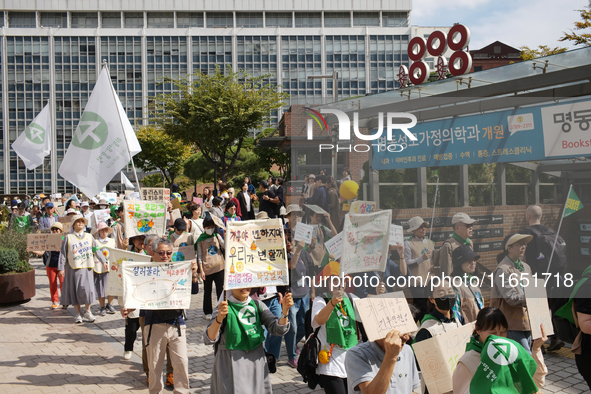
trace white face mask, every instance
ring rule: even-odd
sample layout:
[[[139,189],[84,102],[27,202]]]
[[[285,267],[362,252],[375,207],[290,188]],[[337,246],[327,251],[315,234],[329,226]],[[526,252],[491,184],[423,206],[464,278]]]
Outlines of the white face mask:
[[[212,235],[214,231],[214,229],[212,228],[207,228],[209,229],[205,229],[206,234],[208,235]]]

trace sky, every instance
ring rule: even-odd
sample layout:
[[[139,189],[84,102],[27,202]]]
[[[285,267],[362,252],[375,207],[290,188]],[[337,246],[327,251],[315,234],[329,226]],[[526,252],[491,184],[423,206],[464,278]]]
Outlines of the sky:
[[[514,47],[518,48],[524,45],[531,48],[546,45],[553,47],[559,46],[571,49],[576,48],[569,42],[559,42],[558,39],[563,36],[563,32],[569,32],[574,26],[574,22],[580,20],[580,13],[575,10],[582,9],[589,4],[589,0],[456,0],[452,1],[434,0],[412,0],[411,24],[418,26],[451,26],[455,23],[460,23],[468,27],[471,33],[471,41],[469,46],[471,50],[479,49],[497,40]]]

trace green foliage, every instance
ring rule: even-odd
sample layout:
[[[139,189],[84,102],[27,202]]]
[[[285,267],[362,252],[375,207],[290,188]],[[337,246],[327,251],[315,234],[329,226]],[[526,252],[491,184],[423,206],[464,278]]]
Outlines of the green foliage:
[[[14,249],[1,247],[0,250],[0,274],[5,274],[10,272],[14,272],[17,270],[19,261],[17,251]]]
[[[284,178],[290,172],[291,156],[291,151],[285,152],[281,152],[277,147],[271,148],[258,146],[259,142],[262,138],[271,137],[276,133],[277,129],[273,128],[267,128],[257,135],[256,144],[253,151],[258,156],[260,165],[268,170],[275,164],[279,169],[280,176]]]
[[[146,187],[156,187],[160,188],[163,187],[163,179],[161,173],[154,173],[156,174],[147,175],[141,179],[141,183]],[[186,190],[194,186],[194,181],[185,176],[180,176],[176,177],[174,182],[178,184],[181,191]],[[169,188],[171,187],[171,183],[167,180],[164,187]]]
[[[6,230],[0,233],[0,245],[6,246],[10,244],[10,248],[15,250],[18,255],[18,260],[24,261],[28,261],[29,257],[29,252],[26,251],[27,245],[27,234],[11,230]]]
[[[215,74],[209,75],[198,72],[192,82],[186,76],[175,79],[165,79],[165,83],[171,83],[178,93],[162,94],[156,97],[155,122],[170,136],[197,147],[211,168],[215,166],[221,179],[225,180],[236,165],[243,145],[251,130],[261,129],[270,113],[284,105],[283,100],[289,95],[277,91],[277,87],[266,82],[270,75],[254,77],[245,72],[233,72],[230,67],[225,76],[218,67]],[[219,155],[219,160],[215,161],[211,155]]]
[[[575,45],[580,45],[591,46],[591,33],[575,33],[572,29],[570,33],[564,32],[564,36],[559,39],[559,41],[573,41]],[[579,9],[580,14],[582,21],[575,22],[575,28],[574,30],[578,31],[585,30],[591,28],[591,0],[588,6],[586,6],[586,9]]]
[[[521,57],[524,61],[532,59],[551,55],[565,52],[568,49],[564,47],[559,47],[551,48],[546,45],[541,45],[536,49],[532,49],[526,46],[520,46],[521,53]]]

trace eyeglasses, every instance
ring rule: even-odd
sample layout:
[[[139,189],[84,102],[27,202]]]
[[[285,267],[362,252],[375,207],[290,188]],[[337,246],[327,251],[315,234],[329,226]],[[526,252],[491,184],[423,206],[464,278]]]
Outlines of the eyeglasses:
[[[473,226],[473,224],[468,224],[462,223],[463,226],[467,228],[472,228]]]
[[[166,256],[172,256],[172,251],[160,251],[158,252],[157,253],[157,254],[163,257]]]

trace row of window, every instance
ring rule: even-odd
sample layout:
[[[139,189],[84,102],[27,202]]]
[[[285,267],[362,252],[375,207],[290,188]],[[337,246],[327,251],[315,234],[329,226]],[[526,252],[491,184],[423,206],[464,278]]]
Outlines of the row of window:
[[[219,28],[248,28],[281,27],[287,28],[296,27],[322,27],[324,15],[324,27],[351,27],[380,26],[380,12],[241,12],[235,12],[235,24],[233,12],[147,12],[145,16],[143,12],[100,12],[101,28],[181,28],[198,27]],[[7,26],[14,28],[34,28],[38,27],[71,28],[99,28],[99,12],[7,12]],[[408,27],[408,12],[381,12],[381,27]],[[5,18],[0,18],[0,22],[3,27]]]

